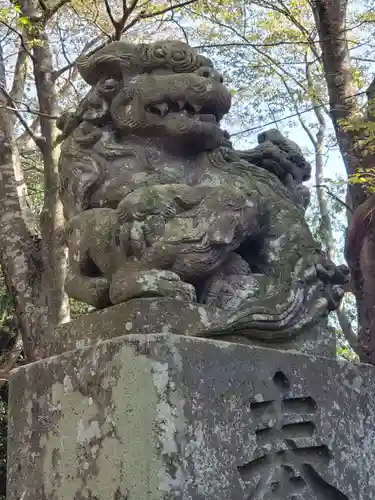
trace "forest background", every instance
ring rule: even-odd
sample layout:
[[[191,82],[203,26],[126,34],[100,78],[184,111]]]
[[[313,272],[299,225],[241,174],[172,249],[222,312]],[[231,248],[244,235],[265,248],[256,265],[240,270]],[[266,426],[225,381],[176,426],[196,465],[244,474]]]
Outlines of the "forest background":
[[[375,233],[371,223],[375,202],[375,173],[373,169],[375,149],[374,53],[375,5],[372,0],[353,1],[335,0],[89,0],[20,0],[13,2],[0,0],[0,265],[2,272],[0,283],[0,375],[2,379],[0,415],[0,496],[5,494],[7,373],[17,364],[30,362],[43,355],[42,344],[52,335],[55,326],[88,311],[88,306],[67,299],[63,286],[67,257],[62,238],[64,222],[59,194],[58,173],[59,140],[56,120],[61,112],[75,108],[88,89],[77,73],[75,61],[81,54],[94,51],[104,44],[120,39],[135,43],[174,38],[186,41],[215,62],[233,96],[232,110],[223,122],[237,149],[248,149],[256,144],[258,133],[269,128],[277,128],[300,145],[314,167],[310,184],[313,196],[307,216],[313,232],[336,263],[344,263],[344,249],[353,276],[341,309],[330,318],[338,338],[338,356],[375,363]]]

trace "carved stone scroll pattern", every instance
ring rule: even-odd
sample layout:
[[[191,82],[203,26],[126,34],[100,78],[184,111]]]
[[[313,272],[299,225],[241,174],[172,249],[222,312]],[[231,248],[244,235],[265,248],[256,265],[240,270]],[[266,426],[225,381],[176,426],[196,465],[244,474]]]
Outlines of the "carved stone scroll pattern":
[[[302,500],[306,498],[315,498],[319,500],[349,500],[347,496],[329,483],[316,471],[328,466],[332,458],[330,450],[326,445],[319,443],[316,426],[313,421],[313,417],[317,410],[317,403],[309,396],[292,397],[288,378],[279,370],[273,377],[273,383],[278,390],[279,396],[276,400],[258,401],[252,401],[250,405],[255,425],[255,429],[258,452],[258,457],[245,464],[238,466],[238,471],[245,486],[246,492],[245,500]]]

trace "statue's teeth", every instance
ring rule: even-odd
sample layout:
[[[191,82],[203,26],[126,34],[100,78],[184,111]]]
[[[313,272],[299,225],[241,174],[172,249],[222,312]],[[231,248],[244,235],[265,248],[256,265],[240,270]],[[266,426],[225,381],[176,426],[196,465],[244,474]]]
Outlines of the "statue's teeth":
[[[168,112],[169,108],[167,103],[164,102],[162,103],[153,104],[151,107],[158,110],[161,116],[165,116]]]
[[[199,113],[202,108],[202,106],[194,104],[192,104],[192,106],[197,114],[198,113]]]
[[[178,99],[177,104],[179,107],[181,111],[185,106],[185,101],[183,100],[179,100]]]

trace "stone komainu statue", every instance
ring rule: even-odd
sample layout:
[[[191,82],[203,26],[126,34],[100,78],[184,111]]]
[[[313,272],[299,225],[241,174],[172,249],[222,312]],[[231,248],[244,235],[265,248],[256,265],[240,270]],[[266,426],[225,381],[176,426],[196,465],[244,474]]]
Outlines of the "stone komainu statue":
[[[100,308],[142,297],[161,297],[198,304],[207,317],[209,334],[234,332],[270,340],[296,335],[339,305],[346,276],[328,259],[310,233],[304,215],[308,192],[301,184],[310,176],[310,168],[297,145],[273,130],[260,134],[258,146],[248,152],[235,152],[227,133],[220,128],[220,120],[230,110],[231,97],[213,63],[182,42],[162,41],[154,44],[131,45],[123,42],[112,43],[91,56],[81,58],[78,65],[81,76],[92,86],[75,113],[62,116],[58,122],[64,138],[60,161],[61,191],[67,219],[67,238],[71,260],[65,289],[70,296]]]

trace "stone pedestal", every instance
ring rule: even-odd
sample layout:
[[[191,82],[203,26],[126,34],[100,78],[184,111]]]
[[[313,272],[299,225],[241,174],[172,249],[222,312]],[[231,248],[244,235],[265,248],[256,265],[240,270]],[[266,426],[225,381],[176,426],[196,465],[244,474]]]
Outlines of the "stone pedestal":
[[[220,321],[220,315],[216,316],[210,309],[201,304],[180,301],[168,298],[144,298],[133,300],[96,312],[81,316],[73,322],[64,324],[57,328],[53,342],[45,346],[45,355],[50,356],[73,349],[89,345],[98,340],[106,340],[129,333],[136,334],[175,334],[202,337],[210,336],[209,331],[212,325]],[[336,343],[333,329],[327,326],[326,322],[323,318],[321,322],[302,332],[297,337],[291,336],[287,338],[270,341],[267,332],[254,332],[250,329],[235,335],[218,334],[216,339],[239,343],[248,344],[285,350],[292,350],[307,354],[312,354],[328,357],[336,357]]]
[[[264,500],[279,499],[308,500],[370,500],[375,498],[374,468],[375,414],[375,368],[365,365],[357,365],[296,353],[174,335],[151,335],[122,336],[70,351],[18,369],[13,374],[10,385],[8,500]]]

